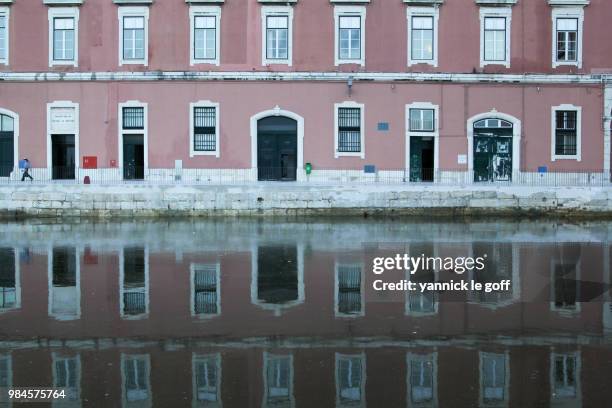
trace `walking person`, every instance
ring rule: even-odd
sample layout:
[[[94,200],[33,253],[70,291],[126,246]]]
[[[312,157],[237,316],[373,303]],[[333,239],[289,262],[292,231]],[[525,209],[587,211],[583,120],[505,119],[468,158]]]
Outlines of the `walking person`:
[[[26,180],[24,179],[27,177],[31,180],[29,181],[33,181],[33,177],[29,174],[29,171],[31,167],[31,165],[28,159],[26,158],[24,158],[22,163],[24,171],[21,180],[22,182]]]

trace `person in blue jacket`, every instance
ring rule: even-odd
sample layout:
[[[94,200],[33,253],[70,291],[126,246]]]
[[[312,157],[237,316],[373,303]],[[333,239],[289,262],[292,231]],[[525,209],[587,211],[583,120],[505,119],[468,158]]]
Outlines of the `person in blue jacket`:
[[[31,167],[31,165],[28,159],[26,158],[24,158],[22,162],[22,164],[24,171],[21,180],[22,182],[26,180],[24,179],[27,177],[32,181],[33,181],[33,177],[29,174],[29,170]]]

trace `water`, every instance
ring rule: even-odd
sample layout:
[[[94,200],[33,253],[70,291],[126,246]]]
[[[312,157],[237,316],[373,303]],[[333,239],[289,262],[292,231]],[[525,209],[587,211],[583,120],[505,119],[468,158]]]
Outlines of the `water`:
[[[612,397],[612,305],[610,297],[612,223],[512,222],[431,223],[404,221],[316,220],[310,221],[217,220],[203,221],[50,224],[42,223],[4,223],[0,240],[0,387],[54,387],[66,390],[66,398],[52,406],[81,407],[491,407],[607,407]],[[487,255],[485,271],[459,274],[436,267],[413,274],[395,270],[376,275],[372,272],[374,259],[398,255],[451,258]],[[510,281],[507,291],[428,292],[374,291],[375,281],[447,282],[453,280],[473,280],[480,283]],[[11,406],[3,392],[0,406]]]

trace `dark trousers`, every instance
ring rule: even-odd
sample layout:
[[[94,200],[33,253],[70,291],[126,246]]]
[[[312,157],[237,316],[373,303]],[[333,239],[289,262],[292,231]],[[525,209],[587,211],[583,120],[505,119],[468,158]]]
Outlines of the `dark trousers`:
[[[25,181],[26,176],[27,177],[32,181],[33,181],[33,177],[29,174],[29,169],[27,168],[23,170],[25,171],[24,172],[22,176],[21,181]]]

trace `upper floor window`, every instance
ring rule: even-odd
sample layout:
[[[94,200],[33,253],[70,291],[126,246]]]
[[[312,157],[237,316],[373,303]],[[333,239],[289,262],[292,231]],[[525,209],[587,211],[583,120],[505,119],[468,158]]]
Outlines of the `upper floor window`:
[[[219,141],[219,104],[208,101],[201,101],[190,105],[191,109],[190,144],[190,156],[201,155],[209,155],[220,156]]]
[[[364,158],[364,121],[363,119],[364,105],[353,103],[355,102],[347,102],[340,104],[336,104],[335,123],[335,147],[336,145],[335,157],[344,156],[359,156]]]
[[[408,25],[408,66],[421,63],[437,66],[438,53],[437,48],[438,36],[437,32],[439,11],[438,7],[408,7],[407,11]]]
[[[579,161],[581,160],[581,108],[571,105],[562,105],[553,108],[551,117],[552,125],[551,147],[552,153],[552,161],[560,159],[573,159]]]
[[[79,10],[75,6],[74,8],[49,8],[48,16],[49,20],[49,66],[58,65],[69,65],[78,66],[78,26]]]
[[[365,7],[359,6],[336,6],[334,10],[336,31],[335,52],[335,65],[346,63],[351,63],[365,65],[365,23],[366,11]]]
[[[510,33],[512,9],[509,7],[501,7],[497,8],[480,8],[480,22],[481,26],[480,67],[490,64],[499,64],[510,68]]]
[[[217,6],[191,6],[190,11],[191,37],[191,65],[202,63],[206,63],[220,65],[220,24],[221,8]]]
[[[0,7],[0,64],[8,65],[9,47],[9,7]]]
[[[147,7],[119,7],[120,36],[120,45],[119,49],[120,53],[119,57],[120,65],[129,64],[137,64],[148,65],[148,19],[149,11]]]
[[[584,11],[581,7],[577,8],[558,7],[553,9],[552,13],[553,25],[553,59],[552,57],[553,68],[564,65],[571,65],[582,68],[582,43],[583,31]]]
[[[293,10],[291,6],[264,6],[262,9],[262,19],[263,35],[262,39],[263,47],[262,64],[266,65],[278,63],[292,65],[292,28]]]

